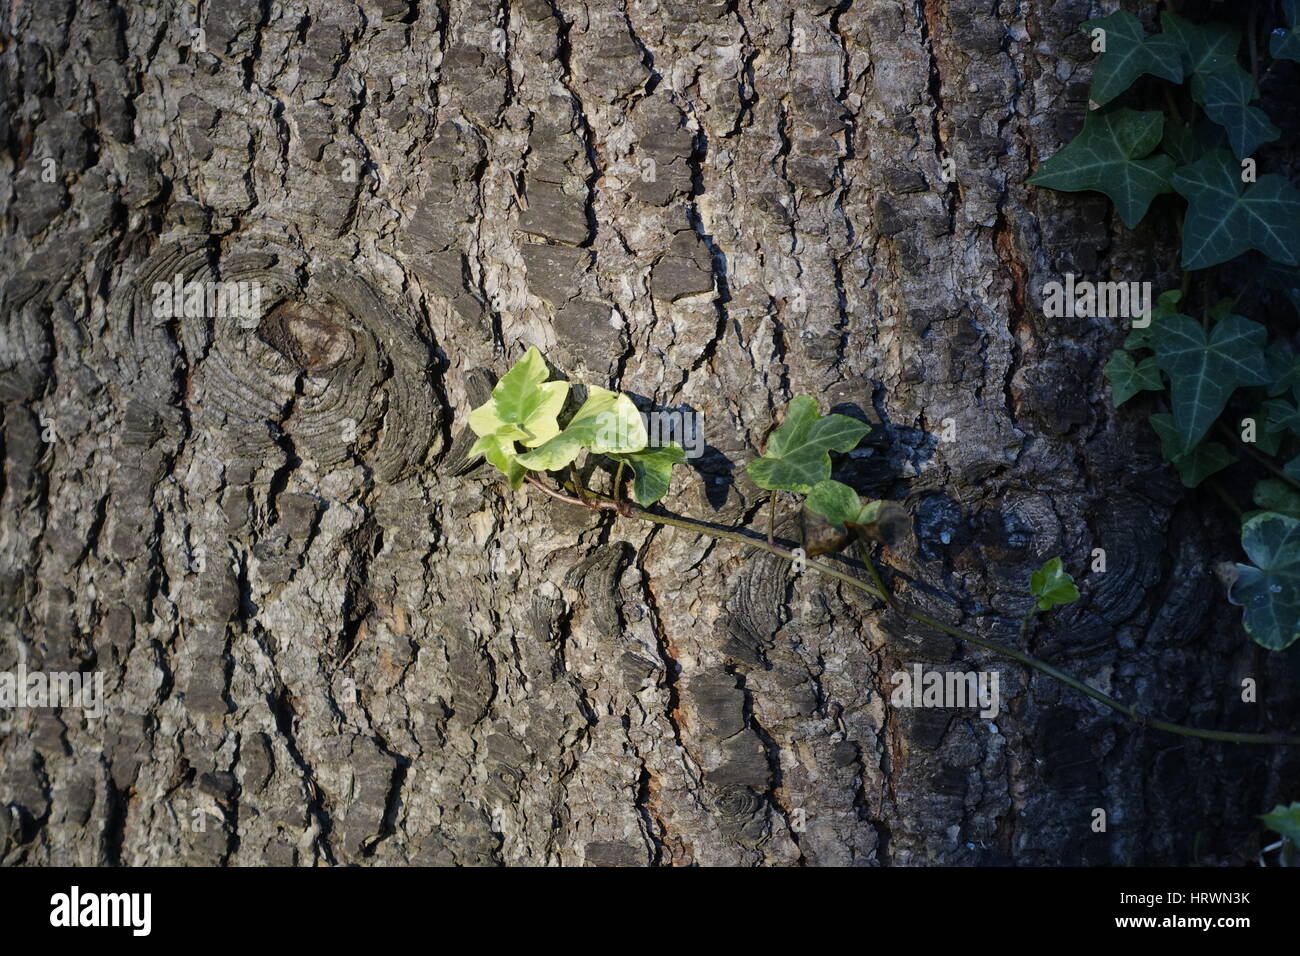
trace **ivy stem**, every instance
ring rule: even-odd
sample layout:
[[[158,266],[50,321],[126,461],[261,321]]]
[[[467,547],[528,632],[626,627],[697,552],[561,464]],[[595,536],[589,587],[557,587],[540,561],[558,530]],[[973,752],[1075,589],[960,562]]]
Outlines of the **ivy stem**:
[[[892,609],[897,610],[897,604],[891,591],[885,584],[870,554],[870,542],[860,530],[857,532],[859,552],[875,586],[883,595],[888,606]]]
[[[772,490],[770,497],[770,502],[767,541],[769,546],[774,545],[775,541],[776,508],[778,493],[779,492]]]
[[[939,621],[916,609],[895,601],[890,593],[822,562],[803,557],[803,565],[817,572],[891,604],[898,613],[920,624],[980,647],[998,656],[1015,661],[1067,685],[1137,724],[1184,737],[1243,744],[1300,746],[1300,736],[1208,730],[1148,717],[1138,711],[1136,706],[1123,703],[1086,683],[1033,656]],[[653,513],[624,502],[618,503],[600,496],[584,501],[550,488],[530,474],[526,479],[555,499],[589,509],[614,511],[620,515],[664,526],[678,528],[768,553],[790,562],[801,559],[793,551],[737,531],[721,529],[698,521]]]
[[[1218,425],[1222,434],[1229,438],[1235,445],[1281,480],[1295,488],[1300,489],[1300,482],[1295,479],[1274,462],[1251,447],[1249,443],[1243,441],[1234,429],[1220,421]]]
[[[1019,631],[1021,642],[1024,643],[1028,634],[1029,628],[1039,611],[1036,600],[1035,603],[1021,621],[1020,631]]]
[[[614,479],[613,492],[613,498],[615,502],[619,502],[622,492],[622,479],[624,471],[625,463],[622,459],[619,459]]]

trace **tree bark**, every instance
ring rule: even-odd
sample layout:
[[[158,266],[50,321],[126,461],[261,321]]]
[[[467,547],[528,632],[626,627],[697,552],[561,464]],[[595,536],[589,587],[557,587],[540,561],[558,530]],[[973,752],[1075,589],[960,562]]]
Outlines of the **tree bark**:
[[[48,0],[7,5],[0,65],[3,243],[3,640],[0,669],[102,672],[109,713],[97,721],[72,708],[0,711],[0,856],[7,864],[464,864],[662,865],[1173,864],[1248,861],[1259,848],[1257,814],[1296,796],[1297,761],[1284,750],[1189,741],[1136,727],[1050,680],[890,614],[861,594],[725,542],[585,511],[506,484],[467,454],[466,414],[530,343],[574,380],[624,389],[649,406],[702,413],[708,453],[676,470],[667,510],[765,534],[767,497],[744,473],[794,394],[872,422],[873,432],[836,473],[867,495],[903,501],[914,532],[880,555],[901,595],[936,617],[1026,649],[1157,716],[1206,726],[1282,731],[1297,706],[1294,675],[1244,636],[1211,566],[1234,555],[1231,528],[1200,499],[1186,500],[1141,416],[1114,411],[1100,368],[1125,331],[1115,320],[1045,319],[1041,286],[1061,274],[1168,280],[1169,223],[1122,229],[1103,198],[1032,191],[1023,179],[1080,126],[1092,56],[1078,23],[1098,11],[1088,2],[688,0],[225,0],[151,7]],[[999,672],[1003,712],[894,707],[891,675],[913,666]],[[260,318],[156,318],[154,284],[184,281],[259,283]],[[1060,554],[1085,595],[1017,642],[1030,569]],[[798,538],[808,521],[783,501],[780,532]],[[1240,700],[1244,677],[1259,682],[1259,703]]]

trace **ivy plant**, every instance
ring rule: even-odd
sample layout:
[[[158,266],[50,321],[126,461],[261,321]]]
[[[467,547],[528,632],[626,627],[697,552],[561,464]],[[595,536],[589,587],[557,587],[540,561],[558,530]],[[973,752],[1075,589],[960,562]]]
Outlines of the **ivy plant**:
[[[802,496],[802,505],[857,540],[869,584],[846,561],[831,565],[774,539],[772,520],[766,541],[749,533],[650,510],[669,490],[672,467],[685,459],[683,449],[675,443],[651,447],[635,406],[627,396],[594,386],[586,388],[584,401],[569,415],[564,411],[570,384],[551,381],[544,358],[532,347],[502,378],[487,402],[469,414],[469,426],[479,438],[472,449],[505,475],[513,489],[527,482],[554,499],[599,512],[675,528],[756,549],[790,562],[796,570],[810,569],[882,601],[890,612],[1027,666],[1074,689],[1118,713],[1147,726],[1188,737],[1238,743],[1300,745],[1300,737],[1201,729],[1140,716],[1135,708],[1027,653],[937,619],[898,600],[869,555],[870,529],[890,508],[901,512],[900,504],[862,498],[854,488],[832,478],[831,452],[850,452],[869,431],[869,425],[844,415],[822,415],[814,398],[800,395],[790,402],[781,426],[772,433],[763,454],[746,465],[757,486],[769,491],[774,507],[778,492]],[[1079,591],[1058,557],[1050,559],[1031,575],[1027,597],[1030,609],[1021,626],[1022,637],[1037,614],[1079,599]],[[1300,519],[1286,519],[1292,523],[1283,529],[1264,528],[1264,545],[1248,552],[1268,574],[1283,577],[1294,573],[1285,556],[1300,532]],[[604,458],[615,470],[608,494],[582,486],[578,457]],[[623,474],[630,467],[633,474],[633,503],[623,497]],[[1248,601],[1258,588],[1243,574],[1242,595]],[[546,483],[547,474],[558,475],[560,487]],[[1268,592],[1272,581],[1254,582]]]
[[[620,478],[625,467],[631,467],[634,476],[633,497],[643,506],[655,503],[667,493],[672,465],[685,459],[684,450],[676,442],[649,448],[647,432],[637,409],[627,395],[590,385],[584,402],[561,429],[558,419],[571,389],[567,381],[550,381],[550,371],[535,345],[496,384],[488,401],[471,412],[467,422],[478,438],[469,456],[481,454],[507,477],[512,488],[518,488],[530,472],[571,472],[574,483],[580,481],[571,466],[580,453],[606,457],[616,464]]]
[[[1182,287],[1161,294],[1147,324],[1136,325],[1104,366],[1116,407],[1147,395],[1149,421],[1164,454],[1189,489],[1208,481],[1242,516],[1242,547],[1251,564],[1241,564],[1229,597],[1243,608],[1243,628],[1260,645],[1280,651],[1300,639],[1300,438],[1300,363],[1295,354],[1295,323],[1274,321],[1251,290],[1273,290],[1300,313],[1300,189],[1255,153],[1283,135],[1261,103],[1258,77],[1241,62],[1243,33],[1225,22],[1196,23],[1169,11],[1160,14],[1158,31],[1149,32],[1135,15],[1122,11],[1081,24],[1098,52],[1090,88],[1090,108],[1078,136],[1040,165],[1028,183],[1065,192],[1091,190],[1108,195],[1125,227],[1134,228],[1156,208],[1179,215]],[[1300,61],[1300,0],[1283,0],[1283,18],[1268,38],[1272,58]],[[1260,512],[1238,505],[1216,477],[1237,464],[1256,481],[1250,501]],[[1225,299],[1223,283],[1238,277],[1238,287]],[[1172,209],[1157,205],[1160,196],[1168,196]]]

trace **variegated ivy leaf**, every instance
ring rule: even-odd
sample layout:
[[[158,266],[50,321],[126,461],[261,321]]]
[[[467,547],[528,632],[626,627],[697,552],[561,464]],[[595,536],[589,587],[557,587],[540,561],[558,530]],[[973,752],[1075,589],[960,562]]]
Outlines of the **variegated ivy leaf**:
[[[759,487],[770,490],[782,490],[808,494],[818,482],[830,477],[831,467],[829,451],[846,452],[852,450],[870,429],[866,424],[844,415],[821,416],[815,398],[805,395],[796,397],[790,402],[784,422],[770,437],[763,457],[749,462],[746,467],[750,476]]]
[[[1173,315],[1155,326],[1154,345],[1157,363],[1169,377],[1174,426],[1184,448],[1190,449],[1199,441],[1224,409],[1231,394],[1239,386],[1268,385],[1270,380],[1264,354],[1268,331],[1261,325],[1237,315],[1229,315],[1214,326],[1208,335],[1200,325],[1185,315]]]
[[[1229,593],[1230,600],[1244,608],[1243,620],[1246,630],[1257,643],[1272,650],[1282,650],[1300,638],[1300,520],[1278,513],[1264,512],[1247,520],[1242,529],[1242,547],[1253,563],[1249,565],[1237,564],[1238,576]]]
[[[1111,199],[1125,225],[1132,228],[1140,222],[1156,195],[1169,192],[1174,161],[1163,154],[1146,158],[1161,141],[1165,115],[1159,111],[1139,111],[1121,109],[1108,113],[1089,113],[1078,136],[1040,166],[1039,171],[1026,181],[1030,184],[1068,192],[1089,190],[1103,193]]]
[[[832,479],[827,479],[817,483],[808,494],[805,504],[811,510],[825,517],[830,524],[843,531],[847,524],[867,525],[877,520],[881,509],[881,502],[875,500],[863,502],[855,490],[847,485]]]
[[[1140,75],[1152,74],[1177,83],[1184,79],[1179,47],[1163,34],[1148,38],[1140,21],[1133,14],[1121,10],[1107,16],[1083,23],[1083,28],[1090,33],[1096,29],[1104,30],[1105,51],[1099,58],[1095,67],[1088,97],[1099,106],[1103,106],[1128,89]]]
[[[558,470],[570,464],[582,449],[601,454],[634,452],[646,448],[648,437],[639,413],[628,396],[591,385],[587,398],[562,431],[531,451],[519,457],[520,463],[529,470]]]
[[[1290,485],[1279,479],[1269,478],[1258,481],[1253,491],[1253,502],[1264,511],[1277,512],[1300,520],[1300,494]]]
[[[1288,28],[1284,29],[1275,29],[1270,36],[1270,55],[1277,59],[1289,59],[1300,62],[1300,0],[1283,0],[1282,5]]]
[[[1185,269],[1201,269],[1227,261],[1251,249],[1258,250],[1277,262],[1289,265],[1300,264],[1300,193],[1283,175],[1265,174],[1252,184],[1242,183],[1240,166],[1228,150],[1216,150],[1176,172],[1172,180],[1173,188],[1188,200],[1188,207],[1184,222],[1182,264]]]
[[[642,507],[647,507],[662,499],[669,489],[672,465],[685,461],[685,451],[676,443],[669,443],[661,446],[648,447],[639,451],[622,454],[611,454],[613,459],[627,463],[632,469],[634,477],[633,488],[633,497]]]
[[[469,451],[469,458],[482,454],[490,464],[506,475],[512,488],[517,489],[522,483],[526,470],[518,461],[517,450],[513,441],[488,434],[479,438]]]
[[[558,416],[568,395],[569,382],[548,382],[549,371],[541,354],[534,345],[497,383],[488,401],[472,411],[468,417],[469,427],[481,438],[492,436],[508,444],[517,441],[528,447],[534,447],[547,441],[559,432]]]

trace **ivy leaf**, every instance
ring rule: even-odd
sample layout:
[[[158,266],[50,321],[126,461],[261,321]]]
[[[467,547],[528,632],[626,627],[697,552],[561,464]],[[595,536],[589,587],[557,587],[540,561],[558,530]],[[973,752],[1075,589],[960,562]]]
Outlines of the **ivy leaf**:
[[[1283,0],[1283,10],[1289,29],[1275,29],[1270,36],[1270,55],[1276,59],[1289,59],[1300,62],[1300,4],[1295,0]]]
[[[522,484],[526,470],[518,461],[517,451],[513,440],[488,435],[479,438],[469,451],[470,459],[481,454],[495,467],[506,475],[513,490]]]
[[[1125,225],[1132,229],[1142,219],[1155,196],[1170,191],[1174,161],[1163,154],[1145,159],[1161,141],[1164,117],[1160,111],[1139,111],[1121,109],[1107,114],[1089,113],[1078,136],[1040,166],[1038,172],[1026,181],[1030,184],[1068,192],[1089,190],[1102,192],[1111,199]]]
[[[1179,474],[1181,482],[1185,487],[1194,488],[1211,475],[1234,463],[1237,459],[1225,446],[1217,442],[1202,442],[1189,449],[1182,441],[1169,414],[1154,414],[1149,417],[1149,421],[1159,437],[1164,457],[1171,462]]]
[[[519,463],[531,470],[558,470],[570,464],[583,448],[602,454],[635,452],[647,447],[648,437],[638,411],[627,395],[591,385],[587,398],[562,431],[532,451],[519,457]]]
[[[1178,166],[1189,165],[1211,150],[1228,148],[1229,144],[1225,130],[1220,126],[1202,118],[1193,125],[1174,121],[1167,121],[1160,147],[1160,151],[1170,156]]]
[[[1142,390],[1160,390],[1165,387],[1156,359],[1150,356],[1136,363],[1128,352],[1121,350],[1114,350],[1110,359],[1104,368],[1104,372],[1111,384],[1114,403],[1117,408]]]
[[[854,489],[833,479],[827,479],[817,483],[812,489],[805,502],[808,508],[826,518],[828,522],[839,530],[844,530],[847,523],[865,525],[877,521],[881,508],[881,501],[869,501],[864,504]]]
[[[1300,264],[1300,194],[1284,176],[1267,173],[1252,184],[1242,183],[1240,168],[1229,151],[1217,150],[1208,154],[1192,165],[1181,168],[1173,176],[1173,188],[1188,200],[1188,208],[1184,223],[1182,265],[1188,269],[1200,269],[1227,261],[1251,249],[1257,249],[1276,261],[1289,265]]]
[[[1235,388],[1244,385],[1266,385],[1270,381],[1264,355],[1267,338],[1265,327],[1240,316],[1230,315],[1214,327],[1208,336],[1201,326],[1186,316],[1176,314],[1158,325],[1154,346],[1159,366],[1170,376],[1173,423],[1183,447],[1189,449],[1199,441],[1222,411]]]
[[[1133,350],[1144,348],[1152,348],[1156,330],[1162,322],[1173,316],[1179,315],[1177,307],[1183,293],[1179,289],[1167,291],[1158,296],[1151,313],[1151,319],[1148,325],[1131,329],[1123,344],[1126,349]]]
[[[1280,513],[1300,520],[1300,493],[1286,483],[1278,479],[1271,478],[1258,481],[1253,491],[1253,502],[1263,510]]]
[[[1273,650],[1283,650],[1300,637],[1300,519],[1272,512],[1264,512],[1247,520],[1242,529],[1242,546],[1253,565],[1236,564],[1238,576],[1229,593],[1230,600],[1244,608],[1244,626],[1257,644]]]
[[[622,454],[610,454],[616,460],[626,462],[632,469],[634,474],[633,497],[642,507],[647,507],[662,499],[669,489],[673,464],[685,461],[686,456],[682,447],[676,443],[669,443],[661,446],[648,447],[638,451]]]
[[[1265,402],[1263,408],[1265,419],[1265,431],[1272,433],[1289,431],[1300,436],[1300,409],[1295,405],[1287,401],[1279,399],[1272,399]]]
[[[1176,83],[1184,80],[1179,48],[1162,35],[1148,38],[1139,19],[1127,11],[1119,11],[1108,16],[1086,22],[1082,27],[1090,33],[1097,28],[1105,31],[1105,50],[1096,63],[1088,97],[1100,107],[1128,89],[1140,75],[1153,74]]]
[[[1038,611],[1049,611],[1053,606],[1071,603],[1079,598],[1080,594],[1071,576],[1063,570],[1062,560],[1058,557],[1049,560],[1030,575],[1030,592],[1037,599],[1036,606]]]
[[[1263,287],[1283,293],[1296,311],[1300,313],[1300,268],[1278,264],[1270,260],[1265,260],[1265,265],[1251,272]]]
[[[547,382],[549,371],[539,351],[534,345],[496,384],[488,401],[472,411],[468,417],[470,428],[481,438],[492,436],[507,442],[519,441],[530,447],[542,444],[559,432],[557,417],[568,395],[569,382]]]
[[[870,429],[866,424],[844,415],[820,416],[816,399],[803,394],[790,401],[784,423],[770,437],[763,457],[749,462],[746,467],[750,476],[759,487],[769,490],[782,490],[808,494],[818,482],[830,477],[831,467],[829,451],[846,452],[852,450]]]
[[[1283,468],[1283,472],[1290,478],[1295,481],[1300,482],[1300,455],[1288,462]]]
[[[1259,817],[1269,830],[1275,832],[1291,841],[1295,845],[1300,846],[1300,802],[1293,802],[1289,807],[1279,804],[1270,812]]]
[[[1259,145],[1277,140],[1282,134],[1263,110],[1248,104],[1259,97],[1259,91],[1252,76],[1236,62],[1225,68],[1211,73],[1198,73],[1192,79],[1191,90],[1194,100],[1202,105],[1207,116],[1226,130],[1233,149],[1240,160],[1251,155]]]
[[[1237,63],[1237,52],[1241,44],[1241,32],[1223,23],[1197,24],[1169,12],[1161,14],[1161,22],[1164,33],[1179,49],[1185,73],[1190,74],[1202,74],[1215,72]]]

